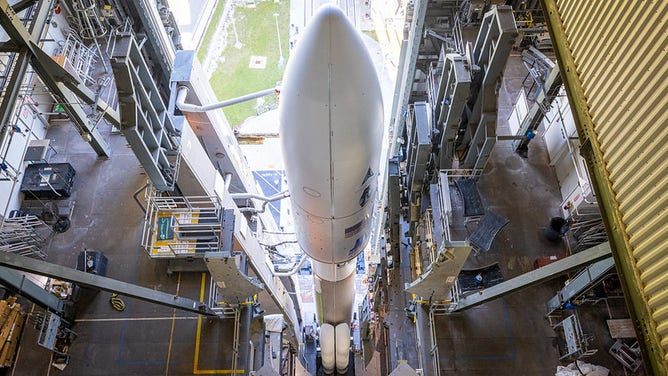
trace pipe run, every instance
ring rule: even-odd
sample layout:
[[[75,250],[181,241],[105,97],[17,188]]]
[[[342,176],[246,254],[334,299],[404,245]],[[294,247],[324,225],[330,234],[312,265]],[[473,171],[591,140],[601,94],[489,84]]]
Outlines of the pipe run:
[[[305,262],[309,258],[306,254],[302,254],[302,257],[299,263],[292,268],[291,270],[284,272],[274,272],[273,275],[275,277],[286,277],[291,276],[298,272],[301,268]]]
[[[242,96],[219,102],[207,105],[198,105],[186,103],[186,99],[189,89],[185,86],[180,86],[177,94],[176,105],[182,112],[205,112],[225,107],[244,102],[277,93],[280,91],[278,87],[267,89]]]
[[[251,207],[239,208],[240,212],[249,212],[262,213],[265,211],[266,205],[270,202],[290,197],[289,191],[284,191],[270,197],[262,196],[257,194],[249,193],[234,193],[229,195],[234,199],[257,199],[263,201],[262,208],[258,210],[255,206]]]
[[[224,186],[226,191],[229,192],[229,188],[231,184],[232,177],[232,173],[228,173],[230,172],[224,174]]]

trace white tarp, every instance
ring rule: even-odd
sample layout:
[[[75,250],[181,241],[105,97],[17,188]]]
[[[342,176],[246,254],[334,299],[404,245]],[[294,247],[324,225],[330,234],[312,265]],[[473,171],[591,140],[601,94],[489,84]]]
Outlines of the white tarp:
[[[407,364],[402,362],[390,373],[390,376],[417,376],[417,372]]]
[[[279,314],[274,314],[272,315],[265,315],[264,318],[265,327],[266,331],[279,333],[283,331],[284,325],[284,320],[283,315]]]
[[[555,376],[580,376],[584,374],[586,376],[608,376],[610,372],[607,368],[578,361],[576,367],[576,363],[572,363],[565,367],[561,366],[558,366]]]

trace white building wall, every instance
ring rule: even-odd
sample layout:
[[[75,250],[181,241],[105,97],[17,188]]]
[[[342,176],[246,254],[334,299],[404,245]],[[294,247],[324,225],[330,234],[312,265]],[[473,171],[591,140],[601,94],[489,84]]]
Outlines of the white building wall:
[[[579,153],[580,144],[568,100],[563,90],[554,101],[543,122],[544,130],[543,134],[546,144],[551,164],[554,168],[560,187],[562,199],[562,214],[567,218],[574,209],[578,209],[581,205],[590,203],[594,201],[588,172],[584,160]]]

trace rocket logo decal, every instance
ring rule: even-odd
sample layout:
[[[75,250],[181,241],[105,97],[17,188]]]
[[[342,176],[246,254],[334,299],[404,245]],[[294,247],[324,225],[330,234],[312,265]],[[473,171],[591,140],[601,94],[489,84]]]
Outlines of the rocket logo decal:
[[[364,190],[360,198],[359,203],[360,207],[364,207],[368,201],[370,194],[370,188],[368,185]],[[363,180],[361,185],[364,186],[367,182],[374,174],[370,167],[369,167]]]
[[[370,192],[370,187],[367,186],[364,190],[361,197],[360,198],[360,202],[359,200],[360,207],[364,207],[366,204],[369,198]]]
[[[372,177],[374,174],[370,167],[369,167],[365,177],[364,178],[361,185],[364,186],[364,185],[370,177]]]
[[[360,233],[365,227],[365,225],[366,219],[363,219],[363,220],[352,226],[345,229],[345,237],[346,239],[356,235]]]

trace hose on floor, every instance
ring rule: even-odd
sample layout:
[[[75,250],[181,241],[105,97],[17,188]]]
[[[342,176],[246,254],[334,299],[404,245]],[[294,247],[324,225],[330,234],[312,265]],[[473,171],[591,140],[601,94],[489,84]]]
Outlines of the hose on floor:
[[[125,311],[123,310],[127,307],[126,306],[124,302],[118,295],[119,294],[112,294],[110,298],[110,303],[114,309],[120,312]]]

